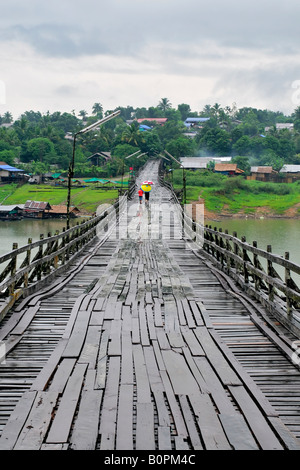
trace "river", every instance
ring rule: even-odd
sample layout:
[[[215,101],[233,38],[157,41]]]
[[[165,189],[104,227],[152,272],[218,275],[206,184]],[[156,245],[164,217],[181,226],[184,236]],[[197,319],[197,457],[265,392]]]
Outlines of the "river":
[[[248,243],[251,244],[256,240],[259,248],[266,250],[268,245],[272,245],[272,253],[284,256],[287,250],[290,254],[290,260],[300,265],[300,219],[243,219],[226,218],[215,221],[206,219],[204,223],[225,231],[226,228],[231,235],[236,230],[238,238],[245,236]],[[20,247],[27,244],[29,236],[34,241],[38,241],[43,233],[45,238],[49,232],[54,235],[56,230],[62,231],[66,224],[66,219],[42,219],[40,220],[27,218],[17,221],[0,221],[0,256],[12,250],[12,243],[17,242]],[[71,226],[83,219],[71,219]]]
[[[28,238],[32,238],[33,242],[40,240],[40,235],[43,234],[45,239],[49,233],[54,236],[57,229],[61,233],[66,225],[66,219],[42,219],[38,220],[33,218],[25,218],[17,221],[0,221],[0,256],[12,250],[13,243],[18,243],[18,247],[25,246],[28,242]],[[74,226],[78,222],[86,219],[76,218],[74,219],[70,219],[70,227]]]
[[[224,218],[217,221],[205,220],[205,225],[211,225],[212,228],[222,229],[224,232],[227,228],[229,234],[232,235],[234,231],[237,232],[237,236],[240,240],[245,235],[247,243],[251,244],[257,240],[257,247],[267,251],[267,245],[271,245],[273,253],[284,257],[286,251],[290,253],[290,260],[300,265],[300,219],[269,219],[265,218],[261,219],[243,218],[244,219]]]

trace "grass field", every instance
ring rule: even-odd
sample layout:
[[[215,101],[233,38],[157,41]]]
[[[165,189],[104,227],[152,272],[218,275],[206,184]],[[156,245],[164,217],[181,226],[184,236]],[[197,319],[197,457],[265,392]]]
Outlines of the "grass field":
[[[212,173],[203,174],[187,171],[186,174],[186,188],[187,202],[196,201],[200,198],[204,199],[206,209],[211,212],[233,214],[242,213],[250,215],[255,213],[260,208],[264,208],[276,215],[280,216],[293,207],[297,208],[296,204],[300,204],[300,182],[296,182],[291,184],[281,183],[267,183],[256,181],[249,181],[239,177],[233,177],[229,178],[225,176]],[[175,170],[173,175],[176,189],[182,188],[182,174],[181,170]],[[300,210],[296,208],[298,216],[300,214]]]
[[[32,185],[26,184],[18,188],[14,185],[6,185],[0,186],[0,203],[7,205],[16,204],[24,204],[27,200],[44,201],[49,202],[50,205],[67,205],[67,187],[58,187],[46,185]],[[90,185],[80,188],[76,187],[72,187],[71,194],[71,205],[78,207],[82,211],[86,213],[93,213],[101,203],[112,203],[118,196],[118,191],[113,189],[103,190],[105,189],[94,189],[94,185]]]

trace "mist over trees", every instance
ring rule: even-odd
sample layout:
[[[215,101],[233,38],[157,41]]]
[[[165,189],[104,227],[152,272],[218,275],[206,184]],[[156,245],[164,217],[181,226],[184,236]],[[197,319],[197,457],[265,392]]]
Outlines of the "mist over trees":
[[[263,110],[249,107],[237,108],[235,104],[223,108],[220,104],[206,105],[199,111],[193,111],[188,104],[183,103],[174,108],[168,98],[162,98],[158,104],[148,108],[118,107],[120,115],[104,124],[98,129],[78,137],[75,160],[75,177],[91,176],[110,177],[120,175],[126,162],[126,171],[133,164],[136,169],[150,157],[157,157],[165,149],[176,158],[190,156],[230,156],[247,173],[252,165],[269,165],[278,171],[285,163],[300,164],[300,106],[289,117],[279,111]],[[86,110],[80,110],[79,114],[65,112],[43,113],[35,111],[26,111],[15,120],[9,111],[0,116],[0,161],[23,168],[32,173],[38,172],[59,171],[66,173],[72,156],[73,135],[81,129],[109,114],[113,110],[104,110],[102,104],[98,102],[92,106],[90,115]],[[97,166],[91,164],[90,156],[99,152],[110,153],[111,158],[101,160]],[[191,127],[184,125],[187,117],[210,118]],[[138,159],[134,157],[125,158],[138,150],[147,155]],[[152,121],[153,118],[168,118],[163,125]],[[291,122],[291,130],[277,125]],[[143,119],[142,124],[149,127],[141,127],[137,120]]]

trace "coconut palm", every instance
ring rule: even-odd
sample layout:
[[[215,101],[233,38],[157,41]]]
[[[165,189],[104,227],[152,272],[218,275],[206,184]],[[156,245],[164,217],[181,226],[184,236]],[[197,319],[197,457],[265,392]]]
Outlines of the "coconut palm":
[[[166,110],[171,108],[172,105],[171,104],[169,100],[167,99],[169,98],[162,98],[159,103],[158,106],[158,108],[165,112]]]
[[[92,113],[98,117],[100,119],[102,119],[103,115],[103,105],[102,107],[101,103],[96,103],[93,105],[92,112]]]

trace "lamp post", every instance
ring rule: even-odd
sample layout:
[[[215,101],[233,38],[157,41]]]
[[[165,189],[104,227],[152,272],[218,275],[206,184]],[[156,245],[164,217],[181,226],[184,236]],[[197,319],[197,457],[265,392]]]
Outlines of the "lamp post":
[[[138,153],[142,151],[140,150],[137,151],[124,158],[123,159],[122,173],[121,188],[121,193],[123,196],[123,185],[124,171],[125,163],[125,159],[127,159],[133,156],[138,154]]]
[[[85,128],[81,129],[81,130],[74,134],[73,145],[73,150],[72,159],[69,167],[68,180],[68,186],[67,209],[67,229],[71,228],[70,227],[70,211],[71,191],[71,179],[73,178],[74,172],[75,155],[76,141],[77,136],[84,133],[88,132],[98,126],[101,125],[111,119],[116,117],[120,114],[121,110],[118,110]]]
[[[183,171],[183,201],[182,199],[183,206],[186,202],[186,178],[184,166],[174,157],[168,152],[165,150],[163,151],[171,158],[179,164]]]

